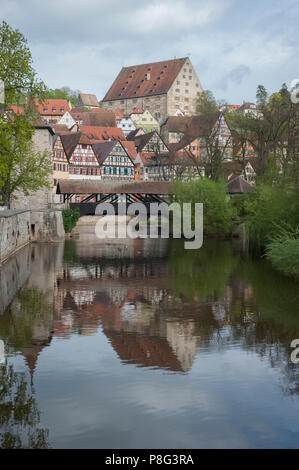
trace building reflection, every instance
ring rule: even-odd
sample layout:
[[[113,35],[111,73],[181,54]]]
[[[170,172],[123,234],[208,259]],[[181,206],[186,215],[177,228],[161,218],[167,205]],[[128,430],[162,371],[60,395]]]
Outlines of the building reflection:
[[[298,302],[295,306],[297,287],[281,276],[277,287],[277,275],[263,262],[244,260],[232,244],[210,243],[205,248],[195,253],[182,251],[182,244],[172,243],[169,249],[168,240],[152,240],[148,239],[101,241],[67,240],[65,244],[33,245],[24,255],[29,271],[22,279],[26,280],[24,288],[20,290],[4,314],[0,318],[1,339],[13,350],[19,351],[23,355],[32,376],[37,365],[38,358],[43,349],[50,345],[53,337],[67,338],[72,335],[96,335],[100,328],[122,362],[140,367],[158,368],[183,373],[190,371],[201,348],[224,348],[227,343],[237,341],[244,349],[253,348],[261,355],[266,355],[273,361],[272,347],[279,344],[279,355],[273,365],[282,364],[292,386],[296,390],[297,378],[288,366],[288,342],[297,332],[296,313],[282,316],[286,309],[286,302],[281,302],[281,290],[287,294],[289,304],[287,310],[298,309]]]

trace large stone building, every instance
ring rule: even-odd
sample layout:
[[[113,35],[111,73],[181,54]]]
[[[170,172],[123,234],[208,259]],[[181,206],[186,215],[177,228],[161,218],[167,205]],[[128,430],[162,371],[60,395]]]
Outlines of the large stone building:
[[[162,122],[170,115],[175,115],[178,109],[182,110],[187,115],[191,115],[195,113],[198,96],[203,90],[200,82],[189,58],[184,58],[171,60],[128,67],[123,67],[102,101],[104,109],[110,109],[115,110],[119,108],[123,114],[131,114],[136,106],[141,106],[143,110],[149,110],[158,121]]]

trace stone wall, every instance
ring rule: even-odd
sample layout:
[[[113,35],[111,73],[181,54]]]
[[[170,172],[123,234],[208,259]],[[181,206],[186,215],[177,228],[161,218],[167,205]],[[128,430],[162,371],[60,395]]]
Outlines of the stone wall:
[[[46,209],[48,210],[37,211],[31,210],[31,241],[42,242],[54,242],[58,241],[63,240],[65,235],[62,216],[62,211],[58,210],[54,210]]]
[[[63,240],[65,235],[63,226],[62,213],[60,210],[46,209],[45,210],[29,211],[30,210],[16,211],[0,211],[0,264],[22,247],[31,242],[54,242]]]
[[[28,244],[13,255],[1,266],[0,273],[0,316],[11,303],[19,289],[23,287],[30,274],[31,262],[30,251],[30,247]]]
[[[0,263],[6,259],[12,254],[22,247],[29,243],[30,239],[30,211],[26,210],[12,211],[6,210],[8,211],[0,211]]]

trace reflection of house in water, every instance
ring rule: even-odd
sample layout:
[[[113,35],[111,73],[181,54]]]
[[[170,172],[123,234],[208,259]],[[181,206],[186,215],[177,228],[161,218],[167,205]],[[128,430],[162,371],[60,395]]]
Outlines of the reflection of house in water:
[[[56,297],[62,301],[62,305],[55,309],[54,335],[63,336],[76,332],[82,334],[95,334],[100,326],[122,361],[142,366],[162,368],[175,371],[186,371],[191,368],[199,343],[199,337],[196,333],[194,325],[190,319],[172,317],[171,309],[161,314],[160,310],[166,298],[170,296],[167,264],[164,259],[165,255],[165,240],[155,240],[137,240],[124,240],[119,243],[112,243],[110,247],[113,256],[109,257],[109,244],[105,246],[102,256],[98,256],[99,246],[95,247],[94,252],[89,246],[87,250],[79,244],[77,252],[80,263],[71,263],[57,277],[57,291],[65,294]],[[122,249],[125,242],[131,243],[134,249],[126,251]],[[114,253],[122,253],[121,257],[114,258]]]

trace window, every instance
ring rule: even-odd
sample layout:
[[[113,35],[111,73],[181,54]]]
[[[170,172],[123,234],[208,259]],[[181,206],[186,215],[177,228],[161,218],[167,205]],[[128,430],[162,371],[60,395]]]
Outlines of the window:
[[[185,86],[188,86],[190,84],[187,82],[186,81]]]
[[[116,175],[117,173],[117,168],[115,167],[113,167],[113,174]]]
[[[52,112],[56,113],[54,112],[56,112],[56,108],[52,108]]]
[[[188,90],[185,90],[185,93],[188,93]]]
[[[180,85],[180,81],[177,81],[177,85]]]
[[[175,89],[175,92],[180,93],[180,89]]]
[[[192,80],[192,76],[187,77],[190,79],[188,80]]]

